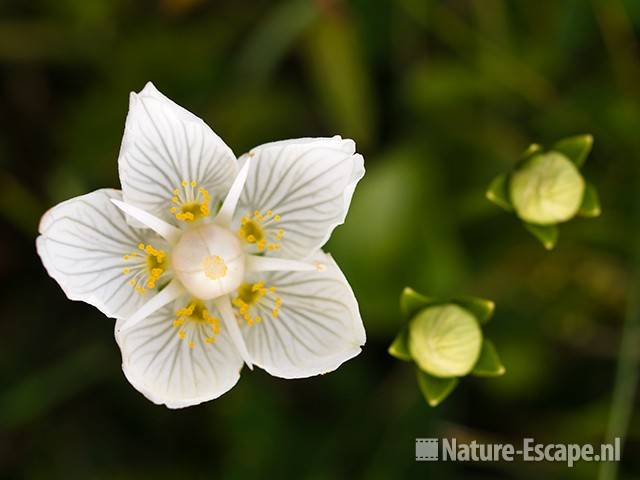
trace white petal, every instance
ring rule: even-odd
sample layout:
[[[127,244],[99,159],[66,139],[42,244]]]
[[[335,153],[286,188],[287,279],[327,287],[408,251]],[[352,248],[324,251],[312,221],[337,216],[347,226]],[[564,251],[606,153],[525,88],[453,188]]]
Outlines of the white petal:
[[[263,280],[266,287],[276,287],[275,293],[265,295],[249,313],[261,316],[261,322],[243,326],[243,332],[248,350],[255,364],[275,376],[286,378],[301,378],[333,371],[345,361],[359,354],[366,340],[365,331],[354,295],[348,283],[331,257],[321,252],[312,257],[325,267],[322,271],[256,274],[253,282]],[[271,314],[276,295],[282,302],[276,317]]]
[[[224,325],[215,337],[215,342],[209,344],[206,339],[211,335],[207,325],[193,322],[183,327],[187,335],[182,340],[178,335],[178,329],[173,323],[176,318],[176,310],[185,307],[190,299],[185,297],[151,315],[131,329],[120,330],[122,320],[117,321],[115,336],[122,353],[122,368],[129,382],[155,404],[164,404],[170,408],[182,408],[214,399],[231,389],[238,381],[243,362],[235,348]],[[211,305],[206,305],[211,312],[216,313]]]
[[[298,139],[271,143],[257,147],[240,158],[241,164],[249,158],[253,160],[245,187],[235,217],[235,225],[239,227],[242,216],[250,218],[256,210],[264,215],[271,210],[272,218],[279,214],[280,221],[264,221],[267,243],[279,244],[280,248],[272,250],[265,249],[268,255],[290,258],[303,258],[314,252],[327,241],[333,229],[344,221],[356,184],[364,174],[363,157],[355,152],[355,143],[351,140],[344,140],[338,136],[331,138]],[[282,229],[282,238],[278,240],[277,233]]]
[[[151,289],[144,295],[139,294],[129,283],[132,279],[141,279],[146,271],[145,254],[139,255],[138,243],[150,244],[157,249],[166,249],[165,241],[150,231],[137,229],[128,225],[123,214],[110,200],[121,198],[121,191],[104,189],[63,202],[52,208],[42,217],[39,229],[41,234],[37,240],[37,250],[48,272],[60,285],[70,299],[84,301],[96,307],[109,317],[119,317],[128,316],[148,300]],[[131,256],[131,252],[136,252],[136,256]]]
[[[176,223],[176,219],[170,211],[174,189],[181,189],[182,181],[197,182],[197,186],[208,190],[213,203],[223,198],[236,175],[237,163],[232,151],[202,120],[176,104],[158,91],[152,84],[148,83],[139,94],[132,93],[119,159],[119,168],[124,200],[160,218]]]

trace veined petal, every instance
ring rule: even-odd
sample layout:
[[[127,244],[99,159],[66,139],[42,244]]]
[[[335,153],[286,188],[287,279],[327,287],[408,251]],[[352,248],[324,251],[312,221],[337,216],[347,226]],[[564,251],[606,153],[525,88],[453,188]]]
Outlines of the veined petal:
[[[164,404],[170,408],[183,408],[217,398],[232,388],[238,381],[243,362],[232,342],[228,332],[213,305],[209,303],[190,308],[192,300],[185,296],[157,311],[131,328],[121,329],[123,320],[116,322],[115,337],[122,353],[122,369],[130,383],[155,404]]]
[[[251,249],[275,256],[287,258],[304,258],[314,252],[327,241],[333,229],[344,221],[356,184],[364,174],[363,157],[355,152],[355,143],[337,136],[332,138],[309,138],[270,143],[255,148],[239,159],[241,165],[250,157],[252,161],[245,187],[234,218],[234,224]]]
[[[121,200],[121,191],[102,189],[64,202],[52,208],[42,217],[39,228],[40,234],[36,242],[38,252],[49,275],[57,281],[70,299],[84,301],[96,307],[109,317],[125,317],[135,311],[169,278],[166,242],[151,231],[134,228],[127,224],[124,214],[110,200]]]
[[[254,364],[264,369],[272,375],[285,378],[302,378],[333,371],[344,362],[358,354],[365,342],[365,332],[354,294],[342,273],[329,255],[319,252],[311,258],[324,266],[320,271],[284,272],[250,275],[253,285],[243,294],[241,288],[234,304],[238,309],[240,317],[247,320],[242,328],[247,347]]]
[[[232,151],[202,120],[176,104],[157,90],[152,84],[148,83],[139,94],[132,93],[119,159],[119,170],[124,200],[158,217],[176,224],[180,222],[177,216],[186,212],[208,214],[211,203],[223,199],[237,172],[237,162]]]

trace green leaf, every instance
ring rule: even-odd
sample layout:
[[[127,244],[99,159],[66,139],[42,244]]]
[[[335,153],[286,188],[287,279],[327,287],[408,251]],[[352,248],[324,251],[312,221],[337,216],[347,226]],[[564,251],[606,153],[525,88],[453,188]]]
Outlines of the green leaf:
[[[490,340],[484,339],[481,352],[478,360],[471,373],[476,376],[485,377],[493,377],[502,375],[507,371],[501,362],[494,345]]]
[[[593,137],[589,134],[585,134],[562,139],[553,145],[552,150],[563,154],[566,156],[579,168],[583,165],[592,148],[593,142]]]
[[[501,174],[492,180],[486,193],[486,197],[495,204],[508,211],[512,211],[513,209],[509,196],[508,189],[508,174]]]
[[[458,377],[444,378],[435,377],[426,373],[419,369],[416,369],[417,375],[417,379],[419,387],[428,404],[432,407],[439,405],[452,392],[459,382]]]
[[[582,202],[578,214],[585,217],[596,217],[601,214],[601,210],[598,193],[594,186],[590,183],[587,182]]]
[[[408,329],[405,325],[401,330],[396,337],[388,349],[388,353],[398,359],[405,361],[412,361],[412,358],[409,352],[408,343]]]
[[[474,297],[460,297],[454,299],[453,302],[472,313],[481,325],[482,325],[488,322],[492,316],[495,309],[495,303],[490,300]]]
[[[532,234],[538,238],[546,249],[550,250],[554,248],[558,238],[559,233],[557,225],[539,225],[527,223],[525,221],[524,225]]]
[[[400,307],[403,314],[408,317],[412,317],[420,310],[432,304],[437,303],[436,300],[422,295],[418,293],[410,287],[405,287],[401,295],[400,302]]]
[[[348,15],[318,15],[317,21],[305,30],[307,41],[301,44],[306,47],[303,57],[307,64],[309,74],[318,99],[316,103],[319,109],[323,109],[328,122],[348,138],[357,138],[360,146],[371,144],[376,137],[378,115],[375,109],[378,105],[371,80],[372,76],[368,62],[369,58],[365,53],[367,48],[357,30],[353,26]]]

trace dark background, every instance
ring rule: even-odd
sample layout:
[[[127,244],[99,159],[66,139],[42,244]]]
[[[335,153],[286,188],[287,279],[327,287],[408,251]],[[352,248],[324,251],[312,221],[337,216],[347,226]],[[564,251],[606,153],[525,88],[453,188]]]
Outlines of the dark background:
[[[306,478],[492,478],[597,478],[599,465],[582,463],[571,469],[559,463],[463,464],[414,462],[414,438],[450,436],[487,442],[518,442],[527,435],[544,442],[600,443],[605,439],[610,413],[630,430],[618,478],[636,478],[640,473],[640,418],[612,405],[612,393],[633,389],[637,341],[628,333],[631,354],[617,383],[615,374],[625,315],[633,327],[634,264],[640,245],[638,226],[640,130],[640,63],[637,36],[640,25],[640,1],[377,0],[209,2],[202,0],[0,0],[0,477],[33,479]],[[34,244],[39,216],[57,202],[101,187],[119,187],[116,162],[131,90],[140,90],[148,79],[171,98],[207,121],[237,154],[273,139],[340,134],[356,140],[368,172],[356,191],[346,224],[337,229],[328,246],[356,291],[369,339],[362,354],[330,375],[295,381],[275,379],[260,371],[245,371],[239,385],[216,401],[176,412],[151,404],[124,380],[111,321],[88,305],[69,301],[41,265]],[[412,367],[388,356],[385,350],[401,324],[397,298],[405,284],[433,295],[471,294],[496,300],[496,315],[485,331],[495,342],[509,372],[500,379],[467,379],[441,407],[430,409],[419,394]],[[578,219],[562,226],[558,248],[549,253],[512,217],[486,201],[483,194],[492,177],[510,167],[531,141],[546,144],[576,133],[593,133],[596,144],[583,172],[600,190],[604,214],[597,220]]]

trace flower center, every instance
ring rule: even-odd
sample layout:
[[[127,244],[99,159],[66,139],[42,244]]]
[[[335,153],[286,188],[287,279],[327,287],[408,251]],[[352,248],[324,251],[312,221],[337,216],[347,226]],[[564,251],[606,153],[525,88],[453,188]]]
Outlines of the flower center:
[[[214,224],[206,224],[187,229],[173,249],[171,257],[173,269],[177,277],[188,291],[195,297],[204,300],[216,298],[236,290],[241,283],[244,275],[245,258],[239,238],[230,231]]]
[[[215,255],[205,257],[203,264],[205,275],[209,278],[213,280],[217,280],[224,277],[227,273],[228,269],[224,261],[220,256]]]
[[[207,190],[202,187],[197,188],[197,181],[188,182],[187,180],[183,180],[181,184],[181,188],[177,188],[173,190],[173,196],[171,200],[174,205],[169,209],[173,213],[178,220],[189,222],[195,221],[210,214],[210,195]]]

